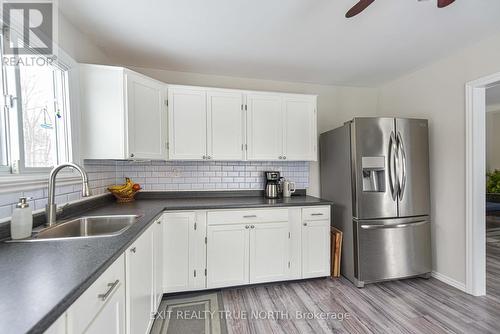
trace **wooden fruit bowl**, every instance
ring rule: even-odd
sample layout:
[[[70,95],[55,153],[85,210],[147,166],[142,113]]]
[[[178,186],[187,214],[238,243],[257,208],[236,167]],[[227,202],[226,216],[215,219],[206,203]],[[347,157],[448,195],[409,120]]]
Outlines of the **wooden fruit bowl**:
[[[125,184],[121,185],[115,185],[108,187],[108,191],[110,191],[115,197],[118,203],[128,203],[134,201],[136,193],[141,190],[141,186],[138,184],[134,184],[131,179],[127,178]]]

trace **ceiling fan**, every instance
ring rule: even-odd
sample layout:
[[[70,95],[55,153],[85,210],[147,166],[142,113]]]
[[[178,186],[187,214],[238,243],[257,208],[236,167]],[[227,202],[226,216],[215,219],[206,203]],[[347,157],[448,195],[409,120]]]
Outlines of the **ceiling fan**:
[[[346,18],[350,18],[360,13],[364,10],[376,0],[360,0],[345,14]],[[446,7],[454,2],[456,0],[437,0],[437,4],[438,8],[442,8]],[[417,0],[420,1],[424,1],[422,0]]]

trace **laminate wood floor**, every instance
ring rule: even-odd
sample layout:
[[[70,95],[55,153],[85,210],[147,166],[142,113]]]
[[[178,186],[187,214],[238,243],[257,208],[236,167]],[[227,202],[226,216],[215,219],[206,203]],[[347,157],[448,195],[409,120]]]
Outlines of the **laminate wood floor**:
[[[345,279],[318,279],[298,282],[273,284],[229,289],[223,290],[223,299],[227,317],[228,332],[236,334],[257,333],[425,333],[500,333],[500,243],[489,243],[487,247],[487,297],[473,297],[435,279],[414,279],[368,285],[363,289],[358,289]],[[310,319],[299,319],[304,315],[309,315]],[[326,319],[319,318],[322,314]],[[345,316],[341,321],[339,316]]]

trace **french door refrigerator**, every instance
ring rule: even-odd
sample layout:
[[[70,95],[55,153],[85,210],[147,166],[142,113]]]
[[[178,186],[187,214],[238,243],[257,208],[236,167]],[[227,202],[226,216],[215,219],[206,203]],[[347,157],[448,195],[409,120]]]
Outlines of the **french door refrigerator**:
[[[356,118],[339,128],[320,134],[320,157],[321,197],[333,201],[332,225],[343,231],[344,237],[342,249],[341,273],[358,287],[362,287],[367,283],[418,276],[429,277],[431,268],[430,203],[428,137],[428,121],[419,119],[383,118]]]

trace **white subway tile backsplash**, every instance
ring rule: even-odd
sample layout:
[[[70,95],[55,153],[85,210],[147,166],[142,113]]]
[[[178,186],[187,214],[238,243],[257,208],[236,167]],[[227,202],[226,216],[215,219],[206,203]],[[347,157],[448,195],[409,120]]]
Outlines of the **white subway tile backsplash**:
[[[297,188],[302,189],[309,187],[309,162],[264,162],[250,161],[246,162],[214,161],[144,161],[86,160],[84,166],[88,173],[92,195],[98,195],[107,192],[107,187],[113,184],[124,183],[125,177],[129,177],[136,183],[140,183],[144,190],[174,191],[179,190],[229,190],[252,189],[264,189],[265,184],[263,172],[267,170],[276,170],[281,172],[282,176],[296,183]],[[8,193],[0,194],[0,218],[9,217],[19,197],[32,197],[31,205],[35,210],[44,209],[47,202],[47,186],[29,191],[15,191]],[[56,188],[56,202],[60,204],[81,199],[81,184],[60,186]]]

